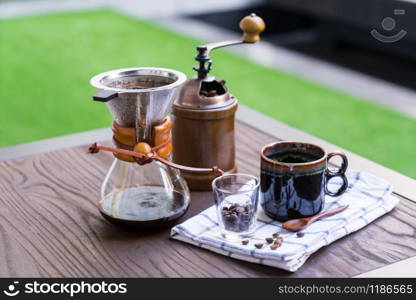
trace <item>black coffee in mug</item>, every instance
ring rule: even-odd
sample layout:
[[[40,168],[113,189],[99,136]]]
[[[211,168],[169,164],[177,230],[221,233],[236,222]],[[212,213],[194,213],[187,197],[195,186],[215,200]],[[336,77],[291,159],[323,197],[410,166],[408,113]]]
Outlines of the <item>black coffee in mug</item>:
[[[267,157],[270,159],[277,162],[290,163],[304,163],[313,161],[319,159],[319,157],[312,154],[293,151],[284,151],[276,153],[275,153]]]
[[[261,204],[266,214],[272,218],[280,221],[311,216],[320,212],[323,207],[325,194],[332,196],[338,196],[345,192],[348,185],[345,173],[348,163],[345,153],[335,152],[327,154],[321,147],[309,143],[293,142],[278,142],[263,147],[261,154],[261,171],[260,188],[261,186],[260,198]],[[336,192],[332,192],[327,189],[327,184],[330,179],[339,175],[343,179],[343,184]],[[342,159],[342,165],[336,172],[330,171],[327,167],[328,160],[334,156],[340,156]]]

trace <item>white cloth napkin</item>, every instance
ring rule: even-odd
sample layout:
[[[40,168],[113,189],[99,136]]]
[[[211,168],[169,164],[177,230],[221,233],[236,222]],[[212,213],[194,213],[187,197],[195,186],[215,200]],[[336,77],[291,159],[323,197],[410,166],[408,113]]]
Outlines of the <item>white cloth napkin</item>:
[[[269,219],[259,205],[259,210],[255,232],[249,240],[249,245],[242,245],[240,241],[228,241],[221,237],[215,206],[210,207],[199,214],[172,228],[171,233],[171,238],[183,241],[208,250],[237,259],[271,266],[294,272],[302,266],[311,254],[330,243],[364,227],[374,220],[392,210],[399,202],[398,198],[393,196],[391,185],[384,180],[371,174],[354,171],[348,171],[347,176],[349,183],[347,191],[338,198],[326,196],[324,211],[343,205],[349,205],[348,209],[338,214],[315,222],[303,231],[304,237],[297,237],[296,233],[290,232],[283,229],[280,222]],[[278,231],[283,238],[281,247],[272,251],[265,241],[265,237],[270,237]],[[334,177],[329,183],[329,190],[335,190],[342,182]],[[261,242],[265,245],[260,249],[255,248],[254,244]]]

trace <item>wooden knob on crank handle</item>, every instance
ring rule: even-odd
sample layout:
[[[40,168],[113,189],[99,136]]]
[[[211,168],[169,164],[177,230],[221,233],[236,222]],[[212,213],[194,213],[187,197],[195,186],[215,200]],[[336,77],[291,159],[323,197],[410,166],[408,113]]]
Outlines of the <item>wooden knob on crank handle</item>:
[[[243,41],[247,43],[255,43],[260,40],[260,33],[264,31],[265,29],[265,24],[262,18],[258,17],[257,15],[253,13],[248,16],[244,17],[240,22],[240,27],[243,32]]]

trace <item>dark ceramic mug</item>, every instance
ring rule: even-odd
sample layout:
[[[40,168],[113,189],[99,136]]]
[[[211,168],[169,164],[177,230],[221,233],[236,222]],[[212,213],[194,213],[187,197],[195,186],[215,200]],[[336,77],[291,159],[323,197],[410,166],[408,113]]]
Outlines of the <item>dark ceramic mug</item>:
[[[311,216],[320,212],[323,207],[325,195],[336,197],[344,193],[347,189],[348,183],[345,173],[348,165],[348,161],[346,155],[341,152],[332,152],[327,154],[325,150],[318,146],[309,143],[299,142],[288,142],[278,142],[264,146],[261,151],[261,155],[260,202],[266,214],[272,218],[281,221]],[[334,177],[340,177],[343,182],[337,191],[329,191],[327,185],[329,180]],[[333,171],[329,169],[327,165],[329,160],[335,156],[340,156],[342,160],[341,167],[337,170]]]

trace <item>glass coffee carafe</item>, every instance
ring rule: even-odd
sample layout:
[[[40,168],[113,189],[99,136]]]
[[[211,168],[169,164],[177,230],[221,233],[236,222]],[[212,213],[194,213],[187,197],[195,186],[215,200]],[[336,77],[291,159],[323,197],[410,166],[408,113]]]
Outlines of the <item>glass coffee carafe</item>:
[[[171,133],[172,123],[168,115],[180,87],[186,78],[183,73],[169,69],[153,68],[134,68],[110,71],[97,75],[91,79],[91,83],[97,90],[93,100],[105,102],[113,116],[113,144],[119,149],[134,151],[139,143],[165,160],[170,161],[172,152]],[[181,176],[179,170],[158,161],[138,159],[125,154],[115,153],[115,158],[103,182],[101,189],[100,211],[104,217],[114,223],[137,227],[169,224],[183,215],[189,206],[189,192],[186,182]]]

